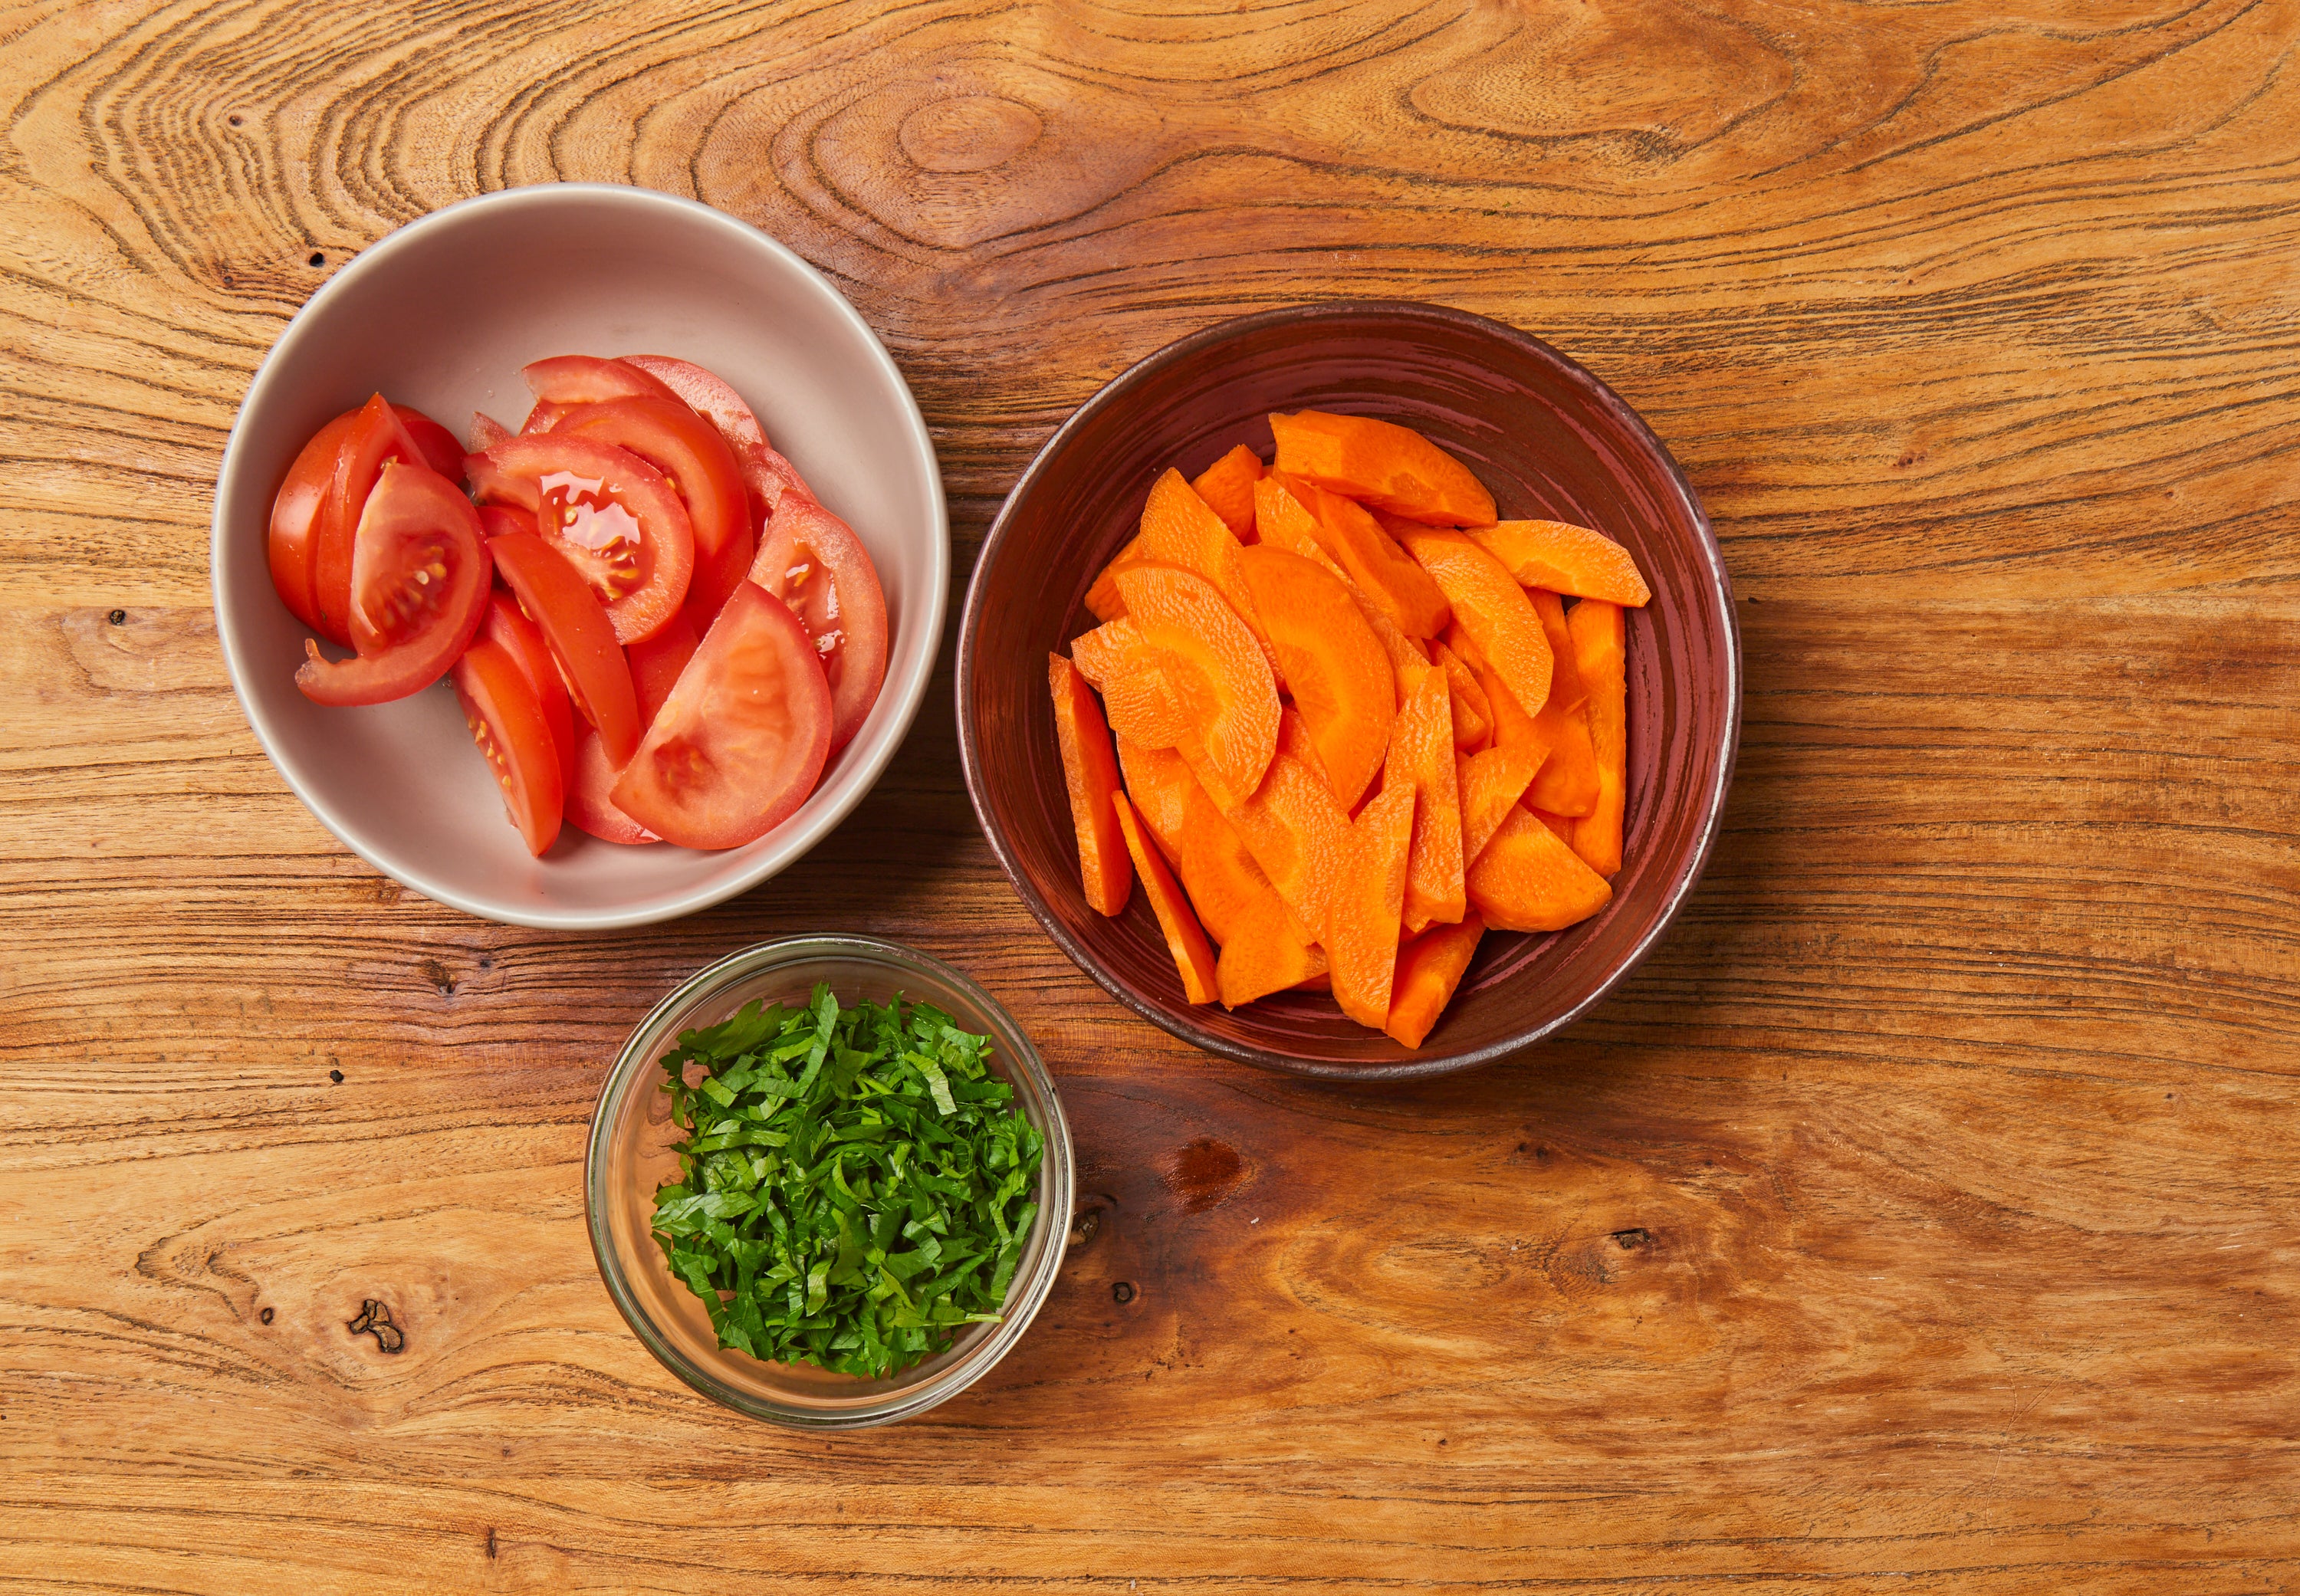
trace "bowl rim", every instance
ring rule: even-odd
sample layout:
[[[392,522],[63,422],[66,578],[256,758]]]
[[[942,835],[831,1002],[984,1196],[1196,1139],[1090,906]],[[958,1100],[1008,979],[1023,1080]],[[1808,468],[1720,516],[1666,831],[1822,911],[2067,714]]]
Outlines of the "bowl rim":
[[[1284,1074],[1344,1082],[1399,1081],[1446,1074],[1496,1061],[1552,1035],[1586,1014],[1639,965],[1669,929],[1702,875],[1714,846],[1737,760],[1743,695],[1741,646],[1730,578],[1709,517],[1675,457],[1633,408],[1592,371],[1544,340],[1504,323],[1454,307],[1404,299],[1340,299],[1284,306],[1224,320],[1168,344],[1134,363],[1096,392],[1047,438],[1004,499],[977,557],[960,622],[955,673],[956,713],[962,768],[971,805],[1002,872],[1046,933],[1075,964],[1127,1007],[1186,1043],[1224,1057]],[[980,753],[969,709],[973,700],[977,631],[988,602],[985,576],[1014,521],[1016,506],[1077,431],[1154,375],[1246,334],[1290,323],[1373,315],[1443,325],[1497,339],[1560,369],[1573,387],[1644,441],[1664,469],[1665,481],[1692,520],[1709,580],[1704,593],[1722,621],[1727,643],[1727,711],[1719,744],[1720,761],[1692,853],[1672,881],[1660,914],[1627,957],[1580,1002],[1543,1023],[1479,1047],[1428,1056],[1412,1053],[1392,1062],[1352,1063],[1297,1058],[1236,1041],[1151,1005],[1114,976],[1054,915],[989,819]]]
[[[234,608],[226,592],[226,503],[240,493],[248,469],[241,445],[247,417],[274,384],[283,381],[281,355],[317,312],[389,262],[411,242],[473,211],[577,204],[624,205],[674,212],[721,229],[819,287],[836,317],[860,336],[867,356],[901,396],[908,438],[926,463],[929,515],[939,534],[930,544],[916,625],[938,639],[947,618],[951,563],[948,503],[938,453],[915,395],[873,328],[830,278],[779,240],[738,217],[696,200],[634,184],[554,181],[490,191],[449,204],[397,227],[355,254],[315,290],[275,337],[241,399],[223,452],[212,502],[210,550],[212,604],[229,677],[245,718],[280,778],[326,830],[371,868],[435,902],[497,923],[548,930],[604,931],[665,922],[704,910],[755,887],[805,857],[871,793],[905,740],[930,686],[940,647],[928,649],[909,681],[887,683],[897,689],[888,734],[879,753],[852,769],[850,789],[777,847],[722,881],[640,908],[534,910],[498,903],[387,861],[343,825],[290,770],[280,750],[285,733],[266,723],[243,684],[234,649]]]
[[[932,956],[884,938],[851,934],[813,934],[778,938],[738,949],[682,980],[633,1026],[604,1076],[586,1134],[583,1177],[587,1233],[601,1282],[628,1326],[660,1365],[697,1392],[738,1413],[786,1426],[815,1431],[867,1428],[900,1421],[940,1405],[975,1384],[1012,1351],[1044,1305],[1066,1259],[1071,1216],[1077,1205],[1077,1160],[1058,1083],[1022,1027],[1007,1008],[970,977]],[[785,963],[829,956],[873,963],[894,971],[921,968],[949,984],[1011,1030],[1019,1048],[1001,1043],[1001,1051],[1014,1053],[1009,1067],[1042,1087],[1048,1108],[1044,1157],[1061,1189],[1059,1203],[1043,1203],[1033,1223],[1042,1230],[1054,1226],[1054,1243],[1036,1274],[1012,1282],[1000,1324],[985,1343],[989,1354],[913,1388],[889,1394],[871,1408],[830,1415],[771,1406],[729,1388],[678,1351],[639,1308],[612,1255],[602,1204],[606,1125],[612,1105],[642,1084],[658,1061],[637,1045],[662,1018],[727,980]]]

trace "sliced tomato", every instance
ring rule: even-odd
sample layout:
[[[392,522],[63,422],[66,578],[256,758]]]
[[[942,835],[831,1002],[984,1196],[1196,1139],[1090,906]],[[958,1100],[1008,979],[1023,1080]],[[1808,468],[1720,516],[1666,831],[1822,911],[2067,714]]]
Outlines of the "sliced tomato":
[[[578,742],[573,711],[565,682],[538,626],[521,611],[514,595],[502,587],[491,592],[479,636],[503,648],[522,672],[549,727],[566,786],[572,787]]]
[[[679,396],[660,379],[620,360],[571,354],[536,362],[523,369],[522,375],[538,401],[568,404],[602,402],[623,397],[651,396],[675,400]]]
[[[296,674],[298,686],[315,702],[333,705],[379,703],[407,696],[440,679],[471,641],[484,617],[492,564],[475,510],[454,485],[425,466],[387,461],[356,528],[357,557],[349,584],[354,635],[362,641],[356,659],[331,662],[307,639],[307,659]]]
[[[861,727],[879,693],[886,669],[889,634],[884,596],[873,563],[854,531],[802,486],[785,491],[767,525],[761,550],[750,573],[750,579],[786,603],[812,638],[823,664],[833,699],[832,748],[843,747]]]
[[[461,483],[462,464],[466,453],[449,430],[415,408],[394,403],[390,407],[412,442],[419,450],[423,462],[453,482]]]
[[[637,455],[610,444],[557,432],[514,437],[466,461],[467,473],[481,502],[513,505],[536,514],[538,535],[579,572],[604,607],[619,641],[627,644],[653,635],[683,605],[692,577],[696,550],[685,503],[660,472]]]
[[[663,383],[697,413],[712,423],[733,451],[739,452],[746,444],[769,448],[769,440],[754,412],[735,389],[716,374],[699,365],[674,357],[631,353],[620,358],[622,363],[637,368]]]
[[[562,826],[565,789],[561,763],[544,715],[524,673],[504,647],[483,638],[473,643],[454,667],[454,686],[468,725],[504,797],[508,815],[533,855],[540,856],[555,838]]]
[[[610,754],[627,761],[639,743],[642,729],[629,669],[604,611],[574,568],[533,533],[521,531],[491,537],[487,546],[524,612],[537,622],[568,685],[575,709],[598,731]]]
[[[579,749],[575,777],[566,799],[566,819],[586,833],[609,842],[626,844],[654,844],[662,840],[614,806],[610,793],[621,770],[609,761],[596,733],[586,731]]]
[[[746,491],[734,454],[714,427],[678,399],[634,398],[571,408],[552,430],[560,436],[588,437],[628,450],[660,470],[687,507],[695,544],[695,565],[684,609],[700,636],[751,565],[754,543]]]
[[[554,429],[563,417],[576,406],[571,403],[551,401],[539,401],[531,407],[520,429],[520,436],[531,436],[548,432]]]
[[[650,725],[700,644],[696,633],[683,613],[674,619],[652,637],[629,645],[625,652],[631,673],[642,725]]]
[[[294,615],[307,627],[322,630],[315,597],[313,564],[316,546],[316,529],[325,510],[335,477],[337,459],[358,412],[354,410],[334,418],[312,436],[293,461],[275,499],[270,520],[268,547],[270,569],[276,590]]]
[[[490,538],[512,532],[524,532],[532,536],[538,533],[536,519],[533,514],[518,507],[483,503],[477,508],[485,535]]]
[[[484,412],[473,411],[471,429],[471,452],[481,453],[515,435],[511,430]]]
[[[354,644],[349,618],[354,544],[362,510],[386,463],[394,460],[422,465],[423,454],[400,422],[393,407],[379,393],[355,412],[337,459],[337,468],[321,518],[314,527],[313,586],[319,631],[335,642]]]
[[[810,639],[786,605],[747,580],[737,587],[612,790],[612,802],[633,820],[669,842],[704,850],[739,846],[767,833],[797,809],[813,790],[829,752],[830,694]]]

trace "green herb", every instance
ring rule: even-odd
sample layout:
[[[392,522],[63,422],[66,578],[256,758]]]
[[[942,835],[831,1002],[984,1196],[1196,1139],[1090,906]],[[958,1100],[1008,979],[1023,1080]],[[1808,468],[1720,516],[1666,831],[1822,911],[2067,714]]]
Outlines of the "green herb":
[[[722,1348],[879,1378],[944,1349],[962,1325],[995,1321],[1031,1228],[1043,1137],[1010,1106],[1013,1088],[989,1070],[990,1043],[927,1003],[845,1008],[821,985],[804,1009],[749,1005],[721,1025],[685,1033],[663,1059],[683,1178],[658,1189],[652,1229],[673,1271],[706,1305]]]

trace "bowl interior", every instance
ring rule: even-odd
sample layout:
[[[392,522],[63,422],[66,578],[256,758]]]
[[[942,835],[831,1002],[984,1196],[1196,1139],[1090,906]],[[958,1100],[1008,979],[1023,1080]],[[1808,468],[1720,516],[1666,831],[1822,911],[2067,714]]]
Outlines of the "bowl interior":
[[[1664,449],[1630,410],[1597,379],[1537,339],[1467,313],[1423,305],[1359,302],[1269,312],[1216,327],[1148,358],[1097,395],[1055,436],[1006,502],[973,578],[962,632],[958,709],[969,789],[995,851],[1026,902],[1068,953],[1118,997],[1178,1035],[1220,1053],[1293,1072],[1365,1077],[1429,1073],[1492,1060],[1554,1028],[1591,1005],[1659,935],[1704,861],[1729,774],[1738,722],[1738,652],[1729,586],[1708,521]],[[1151,482],[1170,465],[1193,476],[1240,442],[1271,458],[1270,411],[1310,408],[1379,416],[1420,429],[1466,462],[1494,493],[1503,519],[1558,519],[1598,528],[1631,549],[1656,596],[1628,617],[1628,782],[1624,863],[1611,905],[1594,919],[1553,935],[1488,935],[1446,1016],[1417,1052],[1354,1024],[1323,994],[1286,993],[1230,1011],[1188,1003],[1152,912],[1138,891],[1123,917],[1106,920],[1086,906],[1046,681],[1046,655],[1096,623],[1081,601],[1095,574],[1133,534]]]
[[[1074,1193],[1073,1163],[1067,1127],[1051,1080],[1029,1042],[1003,1009],[964,977],[933,960],[867,938],[814,938],[768,944],[721,960],[671,994],[634,1033],[608,1077],[594,1118],[586,1170],[592,1240],[611,1293],[636,1333],[668,1367],[704,1394],[756,1416],[818,1427],[848,1427],[904,1417],[956,1393],[985,1374],[1017,1342],[1050,1288],[1065,1251]],[[1015,1106],[1046,1137],[1034,1228],[1012,1278],[1001,1324],[969,1326],[946,1351],[883,1380],[867,1380],[809,1366],[770,1363],[720,1348],[702,1302],[671,1273],[650,1230],[655,1190],[680,1173],[659,1060],[683,1030],[720,1022],[751,1001],[804,1002],[817,982],[827,983],[841,1002],[927,1001],[952,1014],[962,1027],[993,1037],[995,1069],[1016,1087]]]
[[[220,633],[234,682],[259,736],[287,779],[324,824],[371,863],[428,896],[497,919],[538,926],[627,926],[692,910],[754,885],[803,853],[865,793],[907,730],[934,662],[948,580],[946,520],[937,462],[916,405],[875,336],[819,273],[755,229],[702,205],[642,189],[595,185],[550,185],[502,192],[445,209],[388,237],[347,265],[299,314],[271,351],[242,405],[218,486],[213,555]],[[296,453],[319,425],[378,391],[421,410],[466,440],[475,409],[516,428],[531,401],[519,372],[529,361],[562,353],[673,354],[708,365],[738,388],[822,500],[848,520],[869,549],[885,589],[892,635],[886,683],[873,713],[794,818],[747,847],[716,853],[602,844],[569,826],[542,860],[527,855],[445,683],[404,702],[358,709],[321,709],[292,686],[306,632],[271,590],[265,553],[270,502]]]

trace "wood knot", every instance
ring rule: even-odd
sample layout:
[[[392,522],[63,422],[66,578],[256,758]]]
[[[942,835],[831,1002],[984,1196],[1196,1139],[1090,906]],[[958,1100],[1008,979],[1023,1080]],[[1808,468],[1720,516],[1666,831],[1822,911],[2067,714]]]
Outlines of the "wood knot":
[[[452,996],[455,987],[455,983],[444,965],[438,960],[427,958],[421,961],[420,968],[421,974],[443,998]]]
[[[1242,1157],[1226,1143],[1202,1137],[1181,1147],[1163,1179],[1186,1212],[1204,1212],[1226,1200],[1242,1182],[1246,1167]]]
[[[1068,1239],[1068,1246],[1073,1250],[1085,1248],[1096,1240],[1104,1226],[1104,1212],[1106,1205],[1101,1199],[1093,1199],[1075,1210],[1071,1218]]]
[[[1035,144],[1044,132],[1044,121],[1028,106],[1000,96],[971,95],[931,101],[903,118],[896,137],[904,154],[922,170],[948,173],[984,171],[1004,165]]]
[[[386,1354],[397,1354],[403,1351],[405,1343],[404,1333],[395,1322],[388,1306],[379,1300],[363,1300],[361,1314],[348,1324],[347,1328],[353,1334],[373,1334],[380,1350]]]
[[[1649,1232],[1642,1227],[1633,1227],[1612,1233],[1612,1238],[1618,1246],[1626,1251],[1650,1246],[1653,1239]]]
[[[1137,1294],[1137,1289],[1131,1282],[1120,1281],[1113,1284],[1112,1290],[1114,1301],[1121,1305],[1125,1305],[1133,1301]]]

